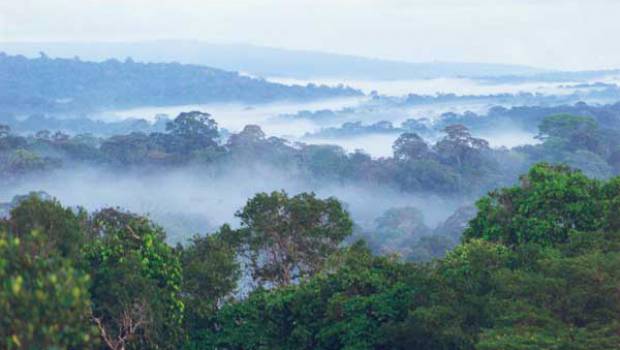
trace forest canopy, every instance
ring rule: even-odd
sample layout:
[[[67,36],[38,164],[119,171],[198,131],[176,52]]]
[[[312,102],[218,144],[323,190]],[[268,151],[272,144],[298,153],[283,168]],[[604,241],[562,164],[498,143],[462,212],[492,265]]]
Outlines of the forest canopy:
[[[192,239],[174,248],[165,243],[165,232],[147,218],[112,208],[93,213],[64,207],[59,202],[34,193],[21,199],[0,226],[0,312],[0,340],[4,348],[27,348],[294,349],[516,349],[546,348],[569,349],[616,349],[620,343],[620,300],[616,289],[620,282],[620,234],[617,214],[620,197],[620,178],[596,180],[568,167],[540,163],[523,176],[517,186],[495,190],[477,201],[478,213],[471,220],[460,243],[444,257],[425,263],[407,262],[395,255],[373,255],[363,241],[344,243],[353,226],[347,213],[335,198],[322,199],[308,193],[291,196],[284,192],[258,193],[237,214],[244,224],[237,228],[225,224],[218,232]]]

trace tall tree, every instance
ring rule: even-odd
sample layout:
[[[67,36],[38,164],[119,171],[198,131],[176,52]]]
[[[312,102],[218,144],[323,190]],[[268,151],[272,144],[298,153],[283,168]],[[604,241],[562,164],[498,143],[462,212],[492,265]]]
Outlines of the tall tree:
[[[181,249],[181,259],[184,277],[182,291],[185,308],[185,325],[191,339],[199,338],[201,332],[212,327],[211,319],[215,316],[218,310],[225,302],[230,300],[237,287],[237,282],[241,275],[240,265],[237,259],[235,247],[225,240],[220,232],[206,236],[194,236],[187,247]]]
[[[219,135],[217,124],[212,118],[210,114],[197,111],[185,112],[179,114],[173,121],[166,123],[166,131],[175,138],[175,141],[179,148],[178,151],[191,153],[193,151],[217,146],[217,139]]]
[[[425,141],[416,133],[404,133],[397,138],[392,147],[395,159],[403,161],[419,159],[426,157],[429,151],[429,148]]]
[[[178,349],[181,334],[183,305],[180,294],[181,290],[181,267],[178,256],[163,240],[163,231],[144,218],[131,219],[125,224],[125,216],[107,215],[113,219],[108,227],[103,226],[100,232],[101,236],[92,241],[84,250],[84,268],[93,277],[90,289],[92,297],[92,320],[99,330],[103,343],[110,349],[143,348]]]
[[[319,199],[312,193],[303,193],[290,197],[283,192],[259,193],[249,200],[243,209],[235,214],[241,221],[241,227],[236,233],[238,237],[238,244],[249,259],[253,278],[260,284],[272,284],[278,286],[288,285],[299,279],[313,274],[320,270],[330,254],[336,252],[340,243],[352,233],[352,221],[338,200],[333,198]]]
[[[82,225],[86,218],[86,213],[82,210],[75,211],[69,208],[64,208],[56,199],[44,198],[39,193],[32,193],[27,196],[19,199],[18,205],[11,210],[10,217],[7,222],[9,231],[17,237],[24,235],[28,235],[33,231],[37,231],[46,236],[46,241],[49,246],[48,249],[57,251],[62,255],[66,257],[77,257],[82,244],[85,240],[85,236],[82,230]]]
[[[464,234],[466,239],[479,238],[500,242],[510,246],[531,242],[547,246],[567,241],[572,230],[595,231],[601,228],[607,207],[602,200],[600,182],[588,178],[580,172],[564,166],[554,166],[546,164],[539,164],[532,168],[527,175],[522,177],[521,185],[492,192],[477,202],[478,214],[471,222]]]

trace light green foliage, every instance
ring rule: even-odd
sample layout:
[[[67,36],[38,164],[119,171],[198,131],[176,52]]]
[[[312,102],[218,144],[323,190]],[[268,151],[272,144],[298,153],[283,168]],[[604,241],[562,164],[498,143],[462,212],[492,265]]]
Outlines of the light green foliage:
[[[89,276],[74,267],[72,261],[59,255],[51,248],[46,236],[36,230],[16,236],[0,232],[0,349],[50,349],[87,348],[97,340],[97,334],[89,319],[90,302],[88,290]]]
[[[102,224],[101,236],[95,239],[84,248],[84,267],[92,276],[91,292],[93,307],[93,318],[101,331],[103,340],[109,346],[123,344],[128,348],[147,348],[176,349],[182,336],[182,318],[184,305],[180,295],[182,279],[181,265],[177,254],[163,240],[163,233],[146,219],[121,216],[107,216],[122,219]]]

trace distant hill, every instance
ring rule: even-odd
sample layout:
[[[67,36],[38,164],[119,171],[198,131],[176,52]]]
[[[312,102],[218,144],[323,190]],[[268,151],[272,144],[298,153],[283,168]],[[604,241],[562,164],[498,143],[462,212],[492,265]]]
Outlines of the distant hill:
[[[139,63],[129,59],[122,62],[117,60],[106,60],[102,62],[88,62],[77,59],[52,59],[43,54],[38,58],[30,59],[23,56],[10,56],[0,52],[0,112],[14,114],[72,112],[89,112],[117,108],[208,103],[209,102],[235,102],[258,103],[287,100],[310,100],[361,95],[360,91],[343,87],[334,88],[313,85],[301,86],[288,86],[240,75],[236,73],[197,65],[184,65],[177,63]]]
[[[240,71],[263,77],[285,77],[305,79],[322,78],[372,79],[381,80],[437,78],[437,77],[477,77],[533,75],[549,71],[526,66],[498,64],[445,62],[416,63],[376,59],[311,51],[289,50],[248,45],[233,45],[215,44],[193,41],[149,41],[132,43],[0,43],[0,51],[34,57],[41,51],[53,57],[71,58],[77,55],[83,59],[99,61],[114,57],[121,59],[131,57],[136,60],[148,62],[175,62],[204,65],[235,71]]]

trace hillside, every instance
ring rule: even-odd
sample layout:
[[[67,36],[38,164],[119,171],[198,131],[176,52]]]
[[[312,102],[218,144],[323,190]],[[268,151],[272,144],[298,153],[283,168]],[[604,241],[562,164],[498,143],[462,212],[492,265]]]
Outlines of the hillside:
[[[239,75],[238,73],[197,65],[184,65],[176,63],[139,63],[129,59],[122,62],[114,59],[101,62],[88,62],[77,59],[52,59],[42,53],[39,58],[31,59],[21,56],[11,56],[0,53],[0,112],[22,114],[41,112],[47,113],[62,112],[86,112],[117,108],[126,108],[143,106],[194,104],[214,102],[236,102],[257,103],[270,102],[278,100],[308,100],[361,95],[359,91],[347,88],[331,88],[311,85],[305,86],[287,86]]]

